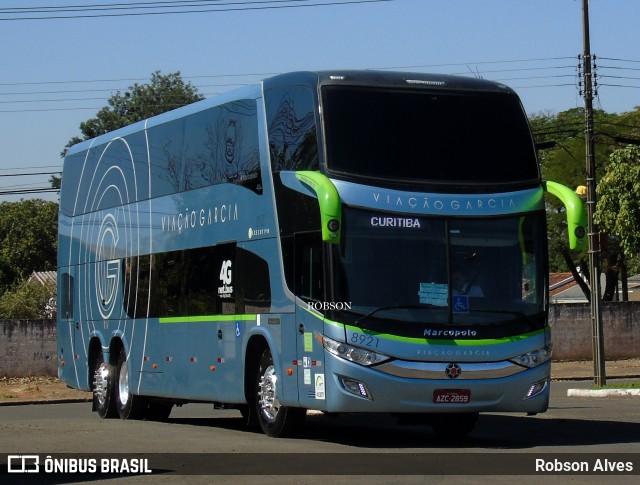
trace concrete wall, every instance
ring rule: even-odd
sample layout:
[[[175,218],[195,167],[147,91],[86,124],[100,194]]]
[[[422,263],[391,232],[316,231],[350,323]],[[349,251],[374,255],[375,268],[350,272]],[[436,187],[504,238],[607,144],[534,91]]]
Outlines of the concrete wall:
[[[551,304],[549,319],[552,329],[552,334],[554,346],[553,353],[554,360],[592,360],[593,335],[589,304],[577,303]],[[605,348],[605,358],[608,360],[640,357],[640,302],[601,302],[602,314],[603,333]]]
[[[14,320],[10,321],[0,321],[0,377],[47,376],[57,376],[56,357],[56,325],[54,320]]]
[[[56,330],[55,321],[49,320],[37,321],[0,321],[0,377],[43,376],[57,376],[56,357]],[[554,344],[553,355],[554,360],[592,360],[592,332],[589,305],[580,303],[552,304],[549,316]],[[605,359],[640,358],[640,302],[602,302],[603,332],[605,340]]]

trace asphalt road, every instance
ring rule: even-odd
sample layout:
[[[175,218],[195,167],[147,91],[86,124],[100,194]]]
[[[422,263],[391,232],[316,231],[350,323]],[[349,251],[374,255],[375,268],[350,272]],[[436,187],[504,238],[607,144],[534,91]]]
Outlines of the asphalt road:
[[[640,473],[640,397],[567,398],[567,388],[589,388],[589,382],[561,382],[553,384],[550,411],[534,417],[503,414],[482,414],[471,436],[460,444],[443,443],[427,426],[397,426],[394,419],[369,415],[332,418],[321,415],[308,416],[304,434],[296,439],[274,439],[243,427],[238,411],[213,410],[211,405],[191,404],[174,409],[167,423],[112,420],[100,420],[87,403],[56,404],[0,407],[0,460],[16,454],[37,454],[43,457],[63,453],[82,453],[84,457],[99,459],[109,454],[127,458],[153,453],[152,468],[163,473],[126,477],[140,483],[164,481],[169,483],[213,483],[209,477],[197,477],[188,473],[226,475],[225,483],[313,483],[321,475],[331,475],[330,482],[338,483],[424,483],[424,474],[463,475],[457,483],[482,483],[491,475],[493,482],[510,481],[501,473],[525,475],[518,480],[533,483],[550,472],[534,468],[536,464],[546,467],[557,466],[557,459],[571,467],[586,462],[590,475],[570,470],[553,481],[592,484],[596,460],[622,462],[623,472],[614,471],[616,483],[634,483]],[[104,483],[114,483],[114,479],[107,478]]]

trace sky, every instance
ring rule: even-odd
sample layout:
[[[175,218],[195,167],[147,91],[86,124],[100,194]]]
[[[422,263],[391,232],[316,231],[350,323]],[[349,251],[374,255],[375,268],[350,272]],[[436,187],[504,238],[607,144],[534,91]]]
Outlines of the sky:
[[[61,150],[73,136],[80,136],[79,123],[95,116],[113,93],[126,91],[133,83],[147,83],[155,70],[165,74],[178,71],[207,97],[283,72],[322,69],[378,69],[467,75],[503,82],[517,91],[528,114],[558,112],[585,105],[578,89],[578,55],[583,52],[582,0],[184,0],[163,2],[108,0],[2,0],[0,8],[0,202],[34,197],[57,201],[57,193],[5,194],[9,191],[46,188],[51,173],[62,170]],[[596,57],[598,88],[594,106],[609,112],[626,112],[640,105],[640,0],[589,0],[591,51]]]

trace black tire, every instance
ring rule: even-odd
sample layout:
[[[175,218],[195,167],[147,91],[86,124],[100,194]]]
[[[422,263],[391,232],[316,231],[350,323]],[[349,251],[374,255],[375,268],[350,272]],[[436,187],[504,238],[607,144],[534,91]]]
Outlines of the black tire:
[[[103,353],[101,349],[96,358],[93,370],[92,390],[93,394],[93,408],[98,414],[100,418],[107,419],[116,417],[118,414],[115,404],[114,389],[114,374],[115,370],[113,366],[105,362]]]
[[[268,347],[260,356],[255,382],[255,403],[258,420],[264,433],[271,437],[289,437],[298,434],[302,429],[306,413],[305,409],[282,406],[279,401],[277,383],[272,355]]]
[[[132,394],[129,384],[129,378],[128,363],[126,357],[126,353],[123,347],[120,352],[117,366],[117,370],[114,381],[114,388],[115,404],[119,415],[121,419],[144,419],[148,405],[148,401],[146,397]]]
[[[463,440],[474,428],[480,413],[447,413],[445,414],[433,414],[431,425],[435,433],[440,437],[449,442]]]

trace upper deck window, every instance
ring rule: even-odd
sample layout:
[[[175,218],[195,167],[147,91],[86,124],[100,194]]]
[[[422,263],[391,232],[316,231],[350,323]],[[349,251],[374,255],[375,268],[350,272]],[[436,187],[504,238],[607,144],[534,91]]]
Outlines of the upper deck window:
[[[527,120],[518,98],[511,93],[426,91],[338,86],[325,86],[322,91],[328,171],[332,173],[410,182],[491,184],[530,181],[539,179],[538,166]]]

